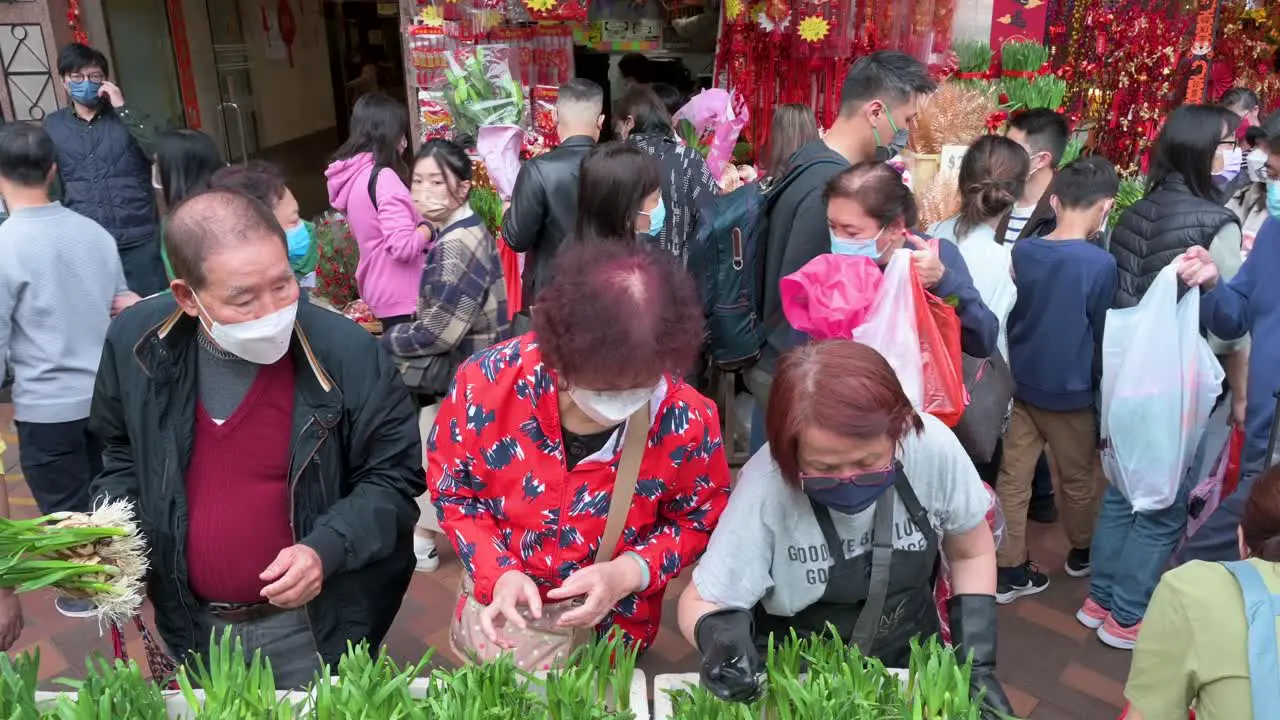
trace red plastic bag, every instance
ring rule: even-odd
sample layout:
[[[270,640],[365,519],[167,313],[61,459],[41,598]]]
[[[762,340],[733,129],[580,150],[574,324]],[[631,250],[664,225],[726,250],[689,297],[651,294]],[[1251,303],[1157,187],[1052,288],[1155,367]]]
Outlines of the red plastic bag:
[[[901,249],[895,252],[885,270],[883,284],[863,324],[854,329],[851,337],[880,353],[893,368],[906,395],[917,409],[936,416],[949,426],[957,425],[964,411],[966,396],[960,354],[960,328],[958,316],[948,304],[925,291],[915,270],[910,250]]]
[[[792,327],[816,340],[851,337],[853,329],[861,325],[866,318],[884,281],[882,272],[870,258],[823,253],[794,273],[781,278],[779,286],[784,314]]]
[[[1235,491],[1240,481],[1241,461],[1245,440],[1244,428],[1239,425],[1232,425],[1228,449],[1228,460],[1222,486],[1222,497],[1225,498]]]
[[[961,324],[955,309],[944,300],[925,290],[913,268],[912,275],[913,288],[915,292],[917,321],[923,365],[924,385],[923,409],[941,420],[949,427],[954,427],[964,414],[967,398],[964,382],[961,352]]]

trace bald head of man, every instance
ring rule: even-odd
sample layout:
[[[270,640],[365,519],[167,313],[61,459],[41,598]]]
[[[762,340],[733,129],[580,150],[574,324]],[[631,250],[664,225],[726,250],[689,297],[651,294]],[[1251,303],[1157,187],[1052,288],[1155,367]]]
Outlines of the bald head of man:
[[[258,319],[286,308],[298,301],[299,289],[288,259],[285,234],[271,210],[259,201],[241,193],[225,190],[210,190],[190,197],[174,209],[167,221],[164,243],[176,277],[171,286],[175,299],[184,312],[201,320],[202,326],[211,331],[214,325],[232,325]]]

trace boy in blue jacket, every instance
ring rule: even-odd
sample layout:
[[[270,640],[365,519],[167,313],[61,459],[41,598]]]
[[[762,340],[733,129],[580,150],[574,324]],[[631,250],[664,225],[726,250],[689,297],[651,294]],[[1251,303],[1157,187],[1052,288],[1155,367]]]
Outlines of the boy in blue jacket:
[[[1104,226],[1120,183],[1114,167],[1100,156],[1078,160],[1060,171],[1050,189],[1050,201],[1058,217],[1057,228],[1044,237],[1027,238],[1014,245],[1011,262],[1019,296],[1007,322],[1010,367],[1015,381],[1013,415],[1004,439],[1004,456],[996,488],[1007,521],[1006,534],[998,550],[997,601],[1003,604],[1046,589],[1049,579],[1028,560],[1025,538],[1026,520],[1035,465],[1046,444],[1051,448],[1060,477],[1064,526],[1071,544],[1065,571],[1076,578],[1090,574],[1090,547],[1097,506],[1094,472],[1097,438],[1095,400],[1100,378],[1100,355],[1106,311],[1111,307],[1117,284],[1116,264],[1112,256],[1089,240]]]

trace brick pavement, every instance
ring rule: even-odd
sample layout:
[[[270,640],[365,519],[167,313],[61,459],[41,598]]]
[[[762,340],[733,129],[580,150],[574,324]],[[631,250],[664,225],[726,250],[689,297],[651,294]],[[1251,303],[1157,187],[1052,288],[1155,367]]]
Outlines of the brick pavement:
[[[1087,590],[1087,582],[1068,578],[1061,569],[1068,548],[1060,528],[1030,525],[1029,539],[1032,555],[1052,577],[1048,591],[1002,608],[999,617],[999,671],[1019,715],[1034,720],[1108,720],[1118,717],[1130,655],[1105,647],[1072,618]],[[454,601],[460,569],[450,550],[442,548],[442,567],[437,573],[416,575],[386,642],[391,653],[402,661],[418,659],[429,647],[438,648],[437,662],[453,663],[447,649],[448,616]],[[49,689],[55,689],[50,680],[56,677],[78,677],[89,653],[111,653],[110,634],[100,635],[94,621],[68,619],[55,612],[50,591],[39,591],[23,597],[26,626],[15,652],[40,648],[42,678]],[[675,622],[676,601],[687,580],[687,573],[668,590],[663,626],[656,643],[639,665],[650,674],[695,671],[699,662],[696,652],[680,637]],[[9,448],[4,458],[10,499],[16,517],[35,517],[36,509],[18,468],[16,439],[11,432],[11,405],[0,405],[0,425]],[[135,632],[128,633],[130,657],[143,659],[141,640]]]

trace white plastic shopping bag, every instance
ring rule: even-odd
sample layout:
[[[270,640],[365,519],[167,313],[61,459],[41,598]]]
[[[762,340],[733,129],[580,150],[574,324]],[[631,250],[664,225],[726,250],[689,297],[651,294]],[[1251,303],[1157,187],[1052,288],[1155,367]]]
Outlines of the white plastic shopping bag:
[[[1148,512],[1169,507],[1190,464],[1224,377],[1223,369],[1199,331],[1199,288],[1192,288],[1178,301],[1176,260],[1161,273],[1136,307],[1108,311],[1103,343],[1103,371],[1101,404],[1102,464],[1109,481],[1128,499],[1136,512]]]
[[[924,388],[923,366],[911,278],[911,251],[899,248],[892,256],[885,270],[883,283],[876,298],[863,323],[853,330],[852,339],[876,350],[886,359],[894,370],[905,393],[915,408],[920,408],[923,402]]]

